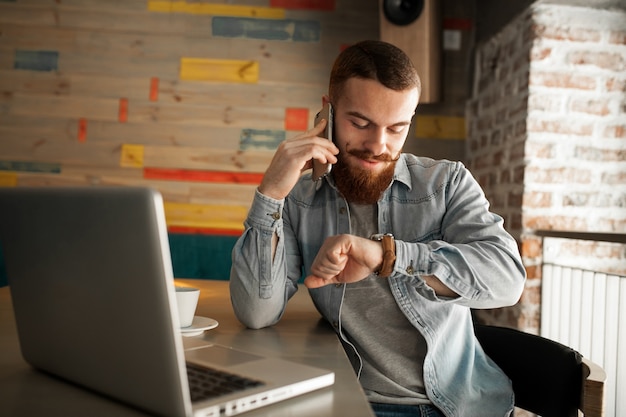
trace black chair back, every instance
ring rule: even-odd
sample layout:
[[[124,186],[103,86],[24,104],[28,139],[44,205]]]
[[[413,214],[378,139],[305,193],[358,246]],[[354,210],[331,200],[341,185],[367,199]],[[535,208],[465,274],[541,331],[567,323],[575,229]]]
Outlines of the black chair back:
[[[544,417],[576,417],[581,400],[582,378],[582,356],[575,350],[546,338],[509,328],[481,325],[475,325],[475,333],[477,338],[487,355],[502,369],[512,382],[516,406]]]

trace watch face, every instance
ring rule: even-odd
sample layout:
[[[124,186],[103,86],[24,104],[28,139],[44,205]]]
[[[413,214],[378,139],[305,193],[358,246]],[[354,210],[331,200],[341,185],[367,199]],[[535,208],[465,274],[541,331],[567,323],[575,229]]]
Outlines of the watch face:
[[[386,234],[380,233],[376,234],[374,234],[370,236],[370,239],[373,240],[378,241],[382,241],[385,236],[391,237],[392,238],[394,237],[393,234],[389,233],[384,233]]]

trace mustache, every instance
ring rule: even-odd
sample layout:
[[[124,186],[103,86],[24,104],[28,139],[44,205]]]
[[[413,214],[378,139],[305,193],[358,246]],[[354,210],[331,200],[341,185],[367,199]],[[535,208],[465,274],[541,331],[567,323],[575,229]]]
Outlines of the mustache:
[[[390,154],[384,153],[386,154],[375,155],[371,152],[366,150],[358,150],[354,149],[352,150],[348,150],[347,153],[360,159],[373,161],[386,162],[394,162],[400,159],[400,153],[398,153],[397,157],[393,158]]]

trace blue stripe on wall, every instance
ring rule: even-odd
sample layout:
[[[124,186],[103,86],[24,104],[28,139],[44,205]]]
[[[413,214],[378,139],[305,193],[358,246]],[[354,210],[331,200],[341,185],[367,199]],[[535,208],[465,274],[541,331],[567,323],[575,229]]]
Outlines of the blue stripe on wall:
[[[0,171],[11,171],[26,172],[49,173],[61,173],[61,165],[57,163],[29,162],[27,161],[0,161]]]
[[[16,50],[15,55],[14,68],[22,70],[47,71],[56,71],[58,68],[58,63],[59,53],[56,51],[47,51],[25,50]]]
[[[289,20],[265,19],[232,17],[222,16],[214,16],[212,19],[212,35],[216,36],[234,38],[242,38],[304,42],[318,42],[320,38],[321,27],[319,21]]]
[[[243,129],[240,135],[240,150],[260,149],[276,150],[278,146],[286,137],[286,132],[281,130],[267,130],[247,129]]]

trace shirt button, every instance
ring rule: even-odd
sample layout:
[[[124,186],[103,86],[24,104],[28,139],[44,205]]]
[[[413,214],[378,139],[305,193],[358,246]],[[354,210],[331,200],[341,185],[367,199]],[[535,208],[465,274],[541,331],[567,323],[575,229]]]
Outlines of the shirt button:
[[[342,286],[342,284],[340,283],[336,283],[335,286],[336,287],[338,288]]]
[[[281,216],[279,212],[275,212],[271,214],[271,215],[274,220],[278,220],[282,217]]]
[[[339,210],[339,213],[342,215],[346,214],[346,209],[345,207],[341,207]]]
[[[406,268],[406,270],[407,274],[412,275],[413,275],[415,271],[412,265],[411,265]]]

